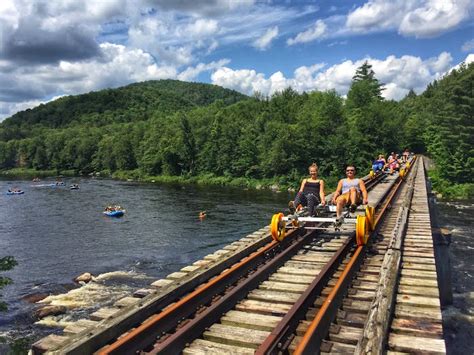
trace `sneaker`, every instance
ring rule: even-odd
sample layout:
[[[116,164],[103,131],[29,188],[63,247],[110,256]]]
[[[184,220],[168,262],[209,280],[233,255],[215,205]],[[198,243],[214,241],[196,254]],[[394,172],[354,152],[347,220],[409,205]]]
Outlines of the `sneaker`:
[[[355,204],[351,204],[350,208],[350,212],[353,213],[356,211],[357,207],[357,205]]]
[[[288,207],[290,214],[294,214],[296,210],[294,205],[294,201],[289,201],[288,206]]]

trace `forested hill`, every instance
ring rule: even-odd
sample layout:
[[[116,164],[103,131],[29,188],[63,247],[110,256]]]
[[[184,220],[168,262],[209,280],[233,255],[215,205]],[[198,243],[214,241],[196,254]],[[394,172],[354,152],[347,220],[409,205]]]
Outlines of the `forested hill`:
[[[226,106],[248,97],[235,91],[209,84],[185,82],[174,80],[161,80],[137,83],[115,89],[108,89],[81,95],[63,97],[49,103],[17,113],[3,122],[2,127],[12,129],[22,127],[31,129],[31,125],[39,125],[51,128],[57,128],[72,124],[87,124],[96,126],[113,123],[146,120],[154,114],[168,115],[177,111],[186,111],[201,106],[206,106],[220,99]]]
[[[355,164],[361,174],[367,173],[376,154],[407,149],[430,155],[438,165],[433,180],[439,189],[463,190],[465,196],[473,193],[474,149],[473,97],[474,63],[463,65],[438,81],[431,83],[425,92],[418,96],[412,91],[400,102],[383,99],[383,89],[369,63],[364,63],[354,74],[347,98],[343,98],[334,91],[298,93],[290,88],[269,97],[249,97],[211,85],[164,81],[135,84],[122,88],[66,98],[18,114],[0,124],[0,169],[14,168],[62,171],[69,170],[81,175],[93,172],[133,177],[168,176],[206,180],[219,179],[224,183],[237,180],[243,185],[263,179],[282,185],[297,185],[313,161],[319,164],[321,177],[333,182],[343,174],[345,164]]]

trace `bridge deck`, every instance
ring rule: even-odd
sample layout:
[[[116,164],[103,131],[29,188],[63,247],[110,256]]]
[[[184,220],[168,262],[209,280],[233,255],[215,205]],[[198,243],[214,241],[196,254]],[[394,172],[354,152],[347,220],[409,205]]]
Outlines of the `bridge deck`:
[[[408,219],[407,233],[404,240],[398,285],[396,289],[394,315],[390,325],[385,351],[389,353],[432,353],[441,354],[446,352],[443,336],[437,277],[423,163],[418,165],[413,200]],[[249,250],[256,250],[270,240],[268,226],[236,241],[180,270],[152,283],[148,288],[137,291],[132,297],[126,297],[116,302],[113,307],[100,309],[87,319],[80,320],[64,329],[63,335],[51,335],[33,344],[33,353],[56,351],[63,353],[92,353],[98,349],[97,345],[104,342],[100,339],[108,336],[111,328],[119,334],[148,314],[151,308],[160,307],[172,295],[188,292],[212,275],[216,275],[229,267]],[[271,303],[271,315],[261,311],[267,306],[254,294],[254,299],[227,313],[219,324],[213,325],[201,340],[195,340],[192,347],[184,352],[191,354],[203,354],[211,352],[253,353],[253,349],[231,345],[239,342],[257,344],[289,309],[292,300]],[[365,262],[331,330],[322,352],[361,352],[357,345],[363,334],[365,317],[360,311],[369,311],[383,263],[383,256],[377,255]],[[274,276],[266,285],[268,294],[272,293],[271,289],[287,282],[304,285],[311,281],[312,274],[309,268],[306,274],[290,275],[290,279],[283,274]],[[262,329],[255,329],[235,334],[228,333],[237,324],[262,325]],[[370,203],[375,204],[382,199],[382,190],[377,188],[368,195]],[[233,336],[233,342],[220,344],[211,343],[212,337],[226,339]],[[377,247],[381,251],[387,249],[388,241],[384,240]],[[383,184],[393,184],[397,176],[389,176]],[[394,221],[388,221],[386,231],[393,227]],[[304,323],[296,334],[304,332]],[[253,317],[249,319],[250,311]]]

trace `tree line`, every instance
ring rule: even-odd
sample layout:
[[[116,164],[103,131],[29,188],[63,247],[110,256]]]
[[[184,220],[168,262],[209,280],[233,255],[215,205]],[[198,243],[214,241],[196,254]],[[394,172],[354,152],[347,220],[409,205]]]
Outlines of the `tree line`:
[[[0,169],[27,168],[42,170],[73,170],[79,174],[98,172],[134,171],[146,175],[195,176],[223,176],[231,178],[274,179],[282,183],[298,181],[313,161],[319,163],[321,176],[333,179],[339,178],[346,163],[354,164],[362,170],[367,170],[376,154],[407,149],[431,155],[437,164],[436,178],[443,184],[467,184],[472,182],[473,162],[473,101],[472,88],[474,65],[463,65],[440,80],[431,83],[423,94],[417,95],[412,91],[400,102],[382,99],[383,83],[379,82],[370,64],[366,62],[355,73],[346,99],[334,91],[299,93],[290,88],[266,98],[259,94],[249,97],[213,85],[190,83],[169,80],[140,83],[117,89],[65,98],[18,114],[0,124]]]

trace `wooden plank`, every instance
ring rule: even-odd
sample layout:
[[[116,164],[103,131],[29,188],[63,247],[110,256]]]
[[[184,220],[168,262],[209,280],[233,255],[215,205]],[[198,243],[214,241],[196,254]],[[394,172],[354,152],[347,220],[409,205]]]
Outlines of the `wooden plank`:
[[[310,262],[296,261],[292,259],[293,260],[287,261],[284,265],[284,267],[288,267],[302,269],[307,270],[305,269],[317,270],[321,270],[326,264],[324,263]]]
[[[329,340],[335,342],[348,344],[357,345],[362,335],[362,329],[354,327],[342,326],[338,327],[331,327],[329,334]],[[337,329],[337,331],[334,330]]]
[[[427,297],[411,295],[403,294],[398,294],[396,300],[397,304],[408,305],[422,307],[431,307],[440,309],[440,303],[439,298],[435,297]]]
[[[255,351],[249,348],[245,348],[223,344],[217,343],[212,342],[201,339],[196,339],[191,345],[183,350],[183,355],[220,355],[225,354],[248,355],[253,355]]]
[[[224,344],[245,347],[256,349],[266,338],[271,333],[268,331],[263,331],[230,326],[221,324],[213,324],[209,329],[203,333],[203,338],[206,340],[217,342]]]
[[[184,272],[188,273],[193,272],[201,268],[199,267],[201,266],[193,265],[189,265],[184,267],[180,270],[183,272]]]
[[[174,272],[168,275],[167,274],[167,279],[170,280],[178,280],[188,275],[187,274],[186,272]]]
[[[412,262],[403,262],[403,267],[404,269],[415,270],[427,271],[436,272],[436,266],[434,263],[432,264],[410,263]]]
[[[252,300],[264,301],[269,302],[277,302],[282,303],[293,304],[297,301],[301,294],[287,292],[283,292],[264,290],[257,290],[252,291],[248,294],[247,299]]]
[[[272,281],[290,283],[307,285],[310,284],[314,279],[314,277],[308,276],[292,275],[276,273],[274,274],[273,274],[269,277],[269,281]]]
[[[445,344],[444,340],[440,339],[427,338],[412,336],[403,335],[392,333],[389,338],[389,347],[391,350],[402,351],[413,353],[445,354],[446,352]]]
[[[391,325],[392,330],[399,334],[411,335],[432,338],[443,338],[443,331],[442,324],[438,323],[434,323],[430,321],[415,319],[401,319],[395,318]]]
[[[90,315],[90,319],[96,321],[98,321],[111,317],[115,314],[121,310],[118,308],[111,308],[103,307],[105,308],[101,308],[95,312]]]
[[[224,324],[245,328],[261,330],[268,331],[272,331],[283,317],[277,316],[265,315],[253,313],[237,311],[231,310],[221,317],[220,322]]]
[[[413,270],[407,269],[402,269],[401,274],[402,277],[405,276],[418,279],[437,279],[437,275],[436,272],[430,271]]]
[[[280,316],[284,316],[291,308],[293,304],[286,304],[282,303],[261,301],[253,300],[244,300],[236,305],[235,309],[240,311],[256,313],[270,315]]]
[[[174,282],[173,280],[161,279],[156,281],[155,280],[152,284],[151,282],[151,286],[158,287],[164,287],[168,286]]]
[[[141,301],[139,300],[141,299],[137,298],[128,296],[119,300],[114,303],[114,307],[118,307],[121,308],[133,305]]]
[[[307,285],[282,283],[283,282],[265,281],[259,285],[259,289],[262,290],[277,291],[284,292],[301,294],[302,293],[307,289]]]
[[[401,305],[401,304],[396,307],[395,311],[395,315],[397,318],[410,319],[414,319],[427,320],[433,322],[441,322],[442,320],[441,312],[432,308],[418,307],[413,306],[409,305]]]
[[[284,266],[278,269],[278,273],[294,275],[307,276],[312,276],[314,277],[318,275],[320,271],[319,269],[307,269],[288,267]]]
[[[324,263],[328,262],[331,259],[331,255],[328,255],[328,253],[312,252],[305,252],[307,253],[298,254],[293,256],[292,259],[293,260],[309,262]]]
[[[409,277],[401,277],[399,281],[400,285],[412,286],[433,287],[437,287],[437,280],[433,279],[420,279]]]
[[[439,291],[437,287],[421,287],[413,286],[399,285],[398,289],[398,293],[403,294],[412,295],[427,296],[432,297],[439,298]]]
[[[435,263],[435,259],[431,258],[419,258],[403,256],[402,260],[405,262],[420,264],[427,264],[434,265]]]
[[[85,330],[91,328],[95,327],[98,323],[97,321],[93,321],[88,319],[79,319],[79,320],[71,324],[70,324],[63,329],[64,334],[76,334]]]

